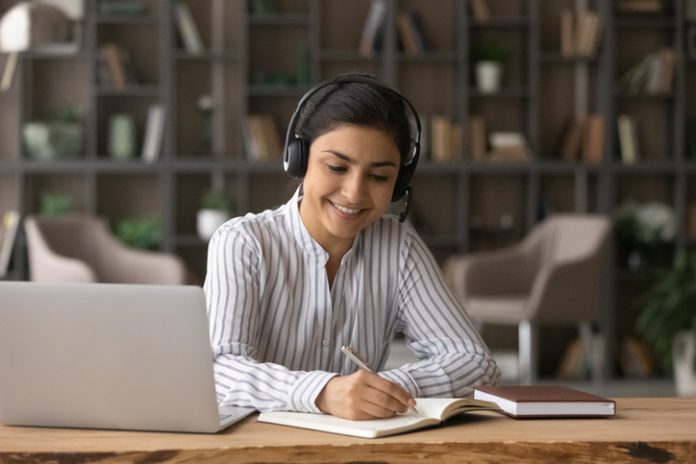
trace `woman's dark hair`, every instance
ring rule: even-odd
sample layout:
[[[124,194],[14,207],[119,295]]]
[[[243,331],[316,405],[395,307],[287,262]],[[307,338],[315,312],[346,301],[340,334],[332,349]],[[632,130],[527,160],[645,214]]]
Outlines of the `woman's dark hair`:
[[[360,82],[337,82],[317,91],[304,106],[298,118],[296,133],[310,145],[318,137],[342,125],[347,124],[369,127],[381,130],[392,137],[400,153],[402,163],[406,160],[412,145],[412,130],[403,99],[400,95],[389,89]]]

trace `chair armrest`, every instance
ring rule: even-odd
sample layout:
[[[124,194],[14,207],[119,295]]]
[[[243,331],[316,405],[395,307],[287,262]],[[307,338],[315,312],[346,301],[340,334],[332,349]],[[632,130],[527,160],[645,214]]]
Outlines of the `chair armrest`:
[[[96,277],[94,271],[84,262],[73,258],[69,258],[53,253],[43,253],[30,260],[30,276],[32,281],[39,282],[64,283],[91,283],[96,282]]]
[[[24,223],[27,240],[29,262],[30,280],[38,282],[71,283],[91,283],[97,281],[95,272],[88,264],[83,261],[58,254],[47,244],[39,230],[35,220],[31,217],[27,217]]]

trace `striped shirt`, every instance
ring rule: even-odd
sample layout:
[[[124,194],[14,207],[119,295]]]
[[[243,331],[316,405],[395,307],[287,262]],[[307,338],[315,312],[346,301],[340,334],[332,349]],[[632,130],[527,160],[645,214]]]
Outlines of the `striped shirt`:
[[[284,410],[320,412],[314,401],[332,376],[354,373],[358,368],[339,350],[343,344],[355,348],[381,376],[399,384],[415,397],[447,397],[469,395],[475,385],[497,383],[500,373],[487,348],[444,280],[435,260],[413,228],[391,216],[385,216],[361,231],[344,257],[330,288],[325,267],[329,255],[312,237],[302,223],[298,206],[299,190],[289,202],[278,209],[231,219],[216,232],[210,242],[205,286],[218,401],[228,405],[251,406],[261,411]],[[398,331],[404,333],[410,348],[420,361],[382,372],[388,356],[390,343]]]

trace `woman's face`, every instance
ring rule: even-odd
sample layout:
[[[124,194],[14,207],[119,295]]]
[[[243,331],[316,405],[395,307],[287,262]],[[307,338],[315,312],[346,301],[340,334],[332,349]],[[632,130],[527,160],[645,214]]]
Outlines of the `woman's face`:
[[[303,197],[300,207],[300,212],[303,222],[314,239],[329,252],[342,247],[346,250],[350,247],[355,236],[363,229],[380,218],[388,209],[399,169],[400,155],[396,143],[386,132],[365,126],[341,125],[315,139],[311,145],[307,171],[303,181]]]

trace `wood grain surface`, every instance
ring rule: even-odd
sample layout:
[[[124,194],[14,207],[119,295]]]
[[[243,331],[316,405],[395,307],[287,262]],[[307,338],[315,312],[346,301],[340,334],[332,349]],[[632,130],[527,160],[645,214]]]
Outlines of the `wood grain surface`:
[[[491,413],[473,413],[450,420],[444,426],[380,439],[364,439],[260,423],[252,416],[219,434],[214,435],[11,427],[0,427],[0,463],[50,462],[55,463],[157,463],[161,462],[242,463],[323,463],[444,462],[513,463],[536,462],[600,463],[629,462],[681,463],[696,462],[696,398],[617,398],[617,416],[609,419],[571,419],[517,420]]]

